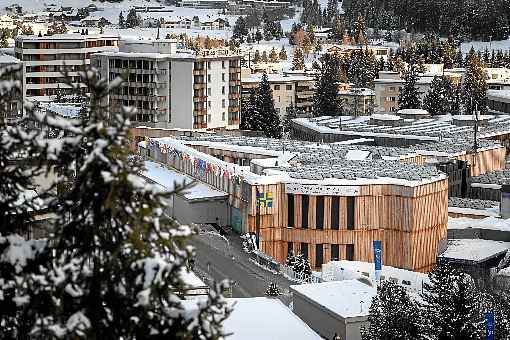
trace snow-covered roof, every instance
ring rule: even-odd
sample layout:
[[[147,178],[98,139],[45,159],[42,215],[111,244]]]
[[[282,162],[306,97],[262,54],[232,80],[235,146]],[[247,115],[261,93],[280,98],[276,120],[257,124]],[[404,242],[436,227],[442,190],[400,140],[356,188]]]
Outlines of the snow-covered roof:
[[[337,281],[309,284],[294,285],[290,286],[291,291],[298,294],[339,316],[343,318],[364,317],[368,316],[369,308],[372,302],[373,297],[377,294],[377,289],[357,280],[345,280],[343,281]]]
[[[419,116],[417,115],[425,116],[429,115],[428,111],[423,109],[402,109],[397,112],[398,115],[408,115]]]
[[[448,212],[453,213],[467,215],[471,215],[493,217],[499,217],[499,202],[495,201],[454,197],[450,197],[448,205]]]
[[[81,107],[70,105],[66,105],[50,102],[46,107],[47,110],[60,116],[68,118],[78,118],[80,114]]]
[[[234,298],[226,299],[228,304],[233,310],[229,317],[222,324],[224,332],[227,334],[232,333],[228,337],[229,340],[279,340],[283,339],[302,340],[320,340],[321,338],[287,307],[280,300],[263,297],[255,297],[251,298]],[[187,312],[192,313],[197,312],[197,301],[191,300],[181,302]]]
[[[0,54],[0,64],[17,64],[23,62],[13,56],[1,53]]]
[[[45,41],[50,40],[54,41],[63,40],[76,40],[81,41],[86,40],[109,39],[118,39],[118,35],[94,34],[84,35],[77,33],[68,33],[64,34],[56,34],[49,36],[45,35],[41,36],[35,35],[21,35],[15,38],[19,40],[26,42],[27,41],[36,41],[43,40]]]
[[[331,261],[322,265],[322,281],[340,281],[356,279],[363,277],[367,277],[375,281],[375,272],[374,263],[357,261],[339,260],[341,261]],[[381,280],[390,280],[398,284],[411,291],[419,292],[422,288],[424,283],[429,283],[428,274],[426,274],[383,265],[381,272]]]
[[[223,198],[228,195],[224,192],[217,190],[210,186],[178,172],[170,169],[161,164],[149,161],[145,161],[145,166],[146,170],[141,175],[162,186],[169,191],[173,191],[177,185],[189,184],[195,181],[195,185],[190,188],[185,189],[181,194],[188,200],[195,200],[206,199]]]
[[[457,262],[472,262],[476,263],[483,262],[507,252],[510,247],[510,242],[496,241],[480,239],[452,239],[448,241],[447,249],[439,256],[442,258]]]
[[[288,74],[284,75],[280,74],[275,74],[269,73],[271,74],[267,74],[269,83],[275,82],[275,83],[303,81],[314,81],[314,78],[309,76],[299,75]],[[259,83],[262,78],[262,74],[258,73],[254,73],[247,77],[242,77],[241,82],[244,83]]]
[[[453,230],[458,229],[467,229],[471,228],[476,229],[483,229],[510,232],[510,219],[503,219],[492,216],[480,219],[465,218],[467,217],[457,218],[448,218],[448,228]]]

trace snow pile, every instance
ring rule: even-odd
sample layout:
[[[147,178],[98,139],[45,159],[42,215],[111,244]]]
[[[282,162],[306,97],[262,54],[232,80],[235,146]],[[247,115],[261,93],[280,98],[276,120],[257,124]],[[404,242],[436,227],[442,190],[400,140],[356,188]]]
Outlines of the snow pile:
[[[7,243],[8,245],[4,250],[0,257],[0,262],[7,262],[14,266],[16,273],[20,273],[27,264],[29,260],[33,260],[43,251],[47,244],[46,239],[32,240],[26,240],[20,236],[15,234],[4,237],[0,237],[0,244],[4,244]]]

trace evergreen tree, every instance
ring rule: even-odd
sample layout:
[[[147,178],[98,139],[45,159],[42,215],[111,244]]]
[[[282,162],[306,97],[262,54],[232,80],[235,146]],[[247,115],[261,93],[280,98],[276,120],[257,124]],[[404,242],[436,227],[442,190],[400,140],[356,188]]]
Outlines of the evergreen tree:
[[[294,106],[290,107],[289,107],[284,116],[282,124],[282,130],[283,135],[286,139],[290,138],[292,127],[292,119],[298,118],[297,117],[297,108]]]
[[[119,15],[119,17],[118,24],[119,28],[125,28],[125,22],[122,10]]]
[[[276,63],[280,60],[279,59],[278,55],[274,47],[272,47],[272,48],[269,55],[269,61],[272,63]]]
[[[338,0],[328,0],[326,10],[326,14],[325,18],[326,24],[330,26],[333,24],[333,20],[339,16],[338,4],[339,6]]]
[[[337,42],[342,42],[343,37],[345,32],[345,23],[342,17],[338,15],[332,19],[332,32],[330,38]]]
[[[268,296],[275,297],[281,295],[283,295],[282,294],[278,286],[275,282],[271,282],[268,287],[265,293],[267,297]]]
[[[283,45],[279,53],[279,59],[282,61],[286,61],[287,59],[287,53]]]
[[[466,68],[466,73],[462,84],[463,94],[462,92],[463,98],[464,110],[466,114],[472,114],[476,109],[483,114],[487,112],[487,94],[488,86],[485,77],[485,70],[478,56],[472,51],[471,51],[468,56]]]
[[[273,35],[271,31],[268,27],[268,25],[264,25],[263,34],[264,39],[267,41],[269,41],[273,39]]]
[[[378,288],[377,295],[373,298],[368,317],[369,325],[366,329],[362,329],[362,340],[416,340],[427,339],[422,325],[423,319],[418,305],[412,300],[403,287],[390,281],[384,281]]]
[[[258,44],[263,38],[263,36],[259,29],[258,28],[255,34],[255,39],[257,42]]]
[[[261,58],[259,50],[255,50],[255,52],[253,62],[254,63],[256,64],[261,62]]]
[[[354,28],[354,38],[357,45],[365,45],[368,43],[366,35],[365,18],[364,20],[363,16],[359,15],[355,23]]]
[[[49,26],[47,31],[47,35],[62,34],[64,34],[68,32],[68,30],[65,24],[66,23],[64,23],[60,21],[53,21]]]
[[[137,13],[136,12],[135,8],[131,8],[128,13],[127,18],[126,16],[125,27],[128,28],[135,28],[140,26],[141,24],[141,20]]]
[[[236,21],[233,29],[233,33],[232,37],[241,41],[242,42],[244,41],[244,37],[248,35],[249,32],[247,26],[245,18],[241,15]]]
[[[321,116],[325,115],[334,116],[340,115],[342,111],[341,103],[338,97],[338,85],[340,81],[339,72],[340,66],[340,62],[334,55],[324,54],[320,60],[320,66],[316,76],[315,87],[316,87],[313,99],[313,112],[314,116]]]
[[[423,102],[423,108],[433,115],[452,113],[452,109],[453,103],[455,99],[455,90],[453,85],[449,78],[442,76],[435,76],[431,84],[431,87],[429,91],[426,95]]]
[[[409,65],[404,72],[403,78],[404,80],[404,84],[401,89],[398,99],[399,109],[419,109],[421,106],[418,88],[416,85],[419,78],[418,73],[419,65],[413,61]]]
[[[428,329],[425,333],[431,337],[440,340],[471,340],[480,339],[484,333],[483,321],[478,310],[477,305],[479,301],[479,297],[473,280],[469,275],[458,272],[446,264],[441,264],[434,271],[429,274],[430,284],[425,284],[425,289],[422,295],[423,303],[423,309],[426,317]]]
[[[304,278],[310,278],[312,274],[311,266],[308,259],[304,254],[300,253],[295,257],[293,266],[293,270],[297,275],[301,275]]]
[[[54,166],[74,168],[76,173],[70,189],[49,202],[48,209],[56,215],[50,238],[46,243],[46,252],[53,257],[38,267],[41,272],[37,275],[24,275],[18,282],[23,282],[16,293],[19,318],[23,323],[24,334],[30,334],[30,339],[163,339],[218,339],[223,336],[220,323],[228,316],[229,310],[218,289],[213,289],[208,299],[191,315],[184,313],[179,297],[186,288],[182,275],[192,251],[184,242],[194,232],[186,226],[181,226],[167,219],[163,214],[169,194],[145,182],[140,175],[144,166],[140,158],[128,156],[130,116],[134,111],[126,108],[119,114],[112,115],[103,100],[122,83],[117,80],[109,84],[94,71],[89,70],[81,76],[91,93],[89,103],[85,105],[80,122],[57,122],[57,126],[72,137],[60,139],[53,158]]]
[[[256,89],[251,90],[249,99],[245,101],[242,109],[243,113],[242,117],[241,128],[256,131],[261,131],[269,138],[281,138],[281,127],[279,115],[274,107],[274,103],[272,90],[268,80],[267,74],[264,73],[260,82]]]
[[[305,68],[303,51],[299,47],[295,47],[294,49],[292,65],[292,70],[302,70]]]
[[[269,61],[268,59],[267,52],[264,50],[262,53],[261,60],[263,63],[267,63]]]

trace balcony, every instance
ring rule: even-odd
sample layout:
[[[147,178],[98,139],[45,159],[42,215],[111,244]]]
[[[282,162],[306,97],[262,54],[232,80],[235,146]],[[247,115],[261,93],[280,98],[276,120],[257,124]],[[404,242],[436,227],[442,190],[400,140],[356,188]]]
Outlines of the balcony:
[[[196,76],[205,76],[206,74],[206,69],[194,69],[193,71],[193,75]]]
[[[240,93],[230,93],[228,97],[230,99],[239,99],[240,97]]]
[[[193,99],[194,102],[203,102],[207,101],[207,97],[205,96],[194,96]]]
[[[193,89],[204,89],[206,88],[206,84],[204,83],[196,83],[194,84],[193,85]]]

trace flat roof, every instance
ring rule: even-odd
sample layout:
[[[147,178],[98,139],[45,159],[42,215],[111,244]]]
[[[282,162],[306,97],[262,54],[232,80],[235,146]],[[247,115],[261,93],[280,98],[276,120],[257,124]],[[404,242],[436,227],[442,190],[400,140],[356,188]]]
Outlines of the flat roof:
[[[195,200],[215,198],[223,198],[227,197],[227,193],[218,190],[191,177],[170,169],[161,164],[150,161],[145,161],[145,166],[146,170],[142,172],[142,175],[160,185],[169,191],[173,191],[177,185],[188,184],[194,182],[196,184],[180,193],[188,200]]]
[[[496,241],[480,239],[452,239],[448,241],[447,249],[438,257],[450,260],[454,262],[469,263],[480,263],[505,253],[510,249],[510,242]]]
[[[94,34],[83,35],[79,33],[67,33],[65,34],[55,34],[50,36],[46,35],[41,36],[35,35],[18,35],[15,40],[20,40],[24,42],[30,41],[34,41],[59,40],[67,41],[68,40],[76,40],[80,41],[84,40],[115,39],[119,39],[118,35],[114,35]]]
[[[223,329],[226,334],[232,333],[228,337],[229,340],[280,340],[284,339],[301,340],[318,340],[323,339],[317,334],[286,306],[280,300],[263,297],[254,297],[252,298],[230,298],[226,299],[227,303],[233,310],[229,317],[222,323]],[[198,309],[197,304],[201,302],[194,300],[181,301],[185,310],[192,313],[196,313]]]
[[[498,218],[494,216],[491,216],[480,219],[463,217],[457,218],[448,217],[448,230],[463,229],[481,229],[501,231],[510,232],[510,219],[504,219]]]
[[[314,302],[320,306],[345,319],[348,318],[368,316],[373,297],[377,295],[377,289],[357,280],[344,280],[310,284],[293,285],[289,287],[295,294],[297,293],[305,298]]]

